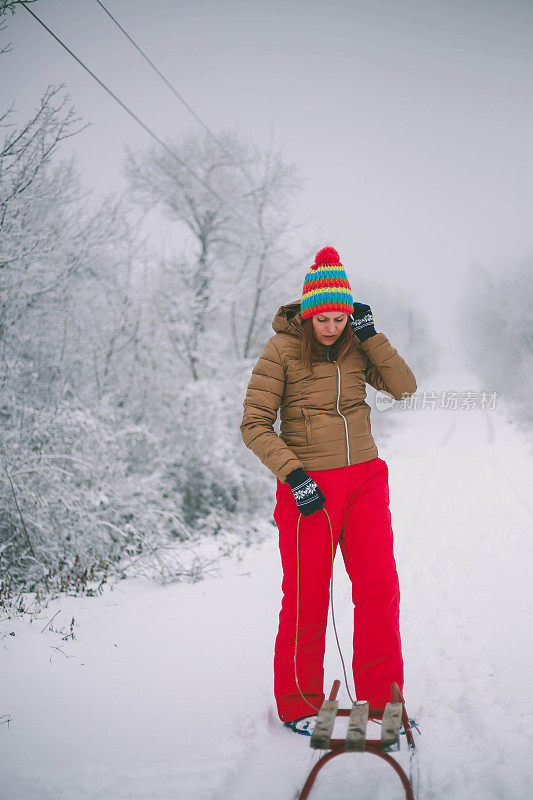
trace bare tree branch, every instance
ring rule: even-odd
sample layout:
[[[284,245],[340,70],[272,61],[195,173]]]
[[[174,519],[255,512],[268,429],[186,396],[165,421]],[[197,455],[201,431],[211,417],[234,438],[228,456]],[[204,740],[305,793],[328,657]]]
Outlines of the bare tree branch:
[[[0,0],[0,32],[4,30],[8,26],[5,17],[9,11],[12,16],[15,12],[16,6],[21,4],[24,0],[4,0]],[[10,52],[11,48],[11,44],[9,43],[0,47],[0,55]],[[36,2],[36,0],[26,0],[24,1],[28,3]]]

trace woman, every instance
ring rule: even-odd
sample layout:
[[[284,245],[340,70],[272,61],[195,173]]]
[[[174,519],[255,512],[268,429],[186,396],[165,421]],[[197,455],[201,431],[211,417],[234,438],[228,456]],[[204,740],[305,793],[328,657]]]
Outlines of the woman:
[[[353,678],[358,699],[368,700],[371,709],[383,709],[390,698],[390,682],[396,682],[403,693],[403,665],[399,626],[399,584],[393,552],[393,536],[389,506],[388,467],[379,455],[371,433],[369,405],[365,402],[367,383],[400,399],[417,391],[414,375],[383,333],[376,333],[370,306],[353,302],[351,288],[337,251],[327,246],[317,253],[315,262],[305,276],[302,299],[281,307],[273,320],[274,336],[269,339],[253,370],[245,398],[241,430],[244,442],[277,477],[275,520],[278,528],[283,574],[283,596],[274,659],[274,691],[280,719],[295,732],[310,735],[323,699],[323,668],[332,556],[339,543],[351,583],[354,608]],[[272,428],[280,408],[280,436]]]

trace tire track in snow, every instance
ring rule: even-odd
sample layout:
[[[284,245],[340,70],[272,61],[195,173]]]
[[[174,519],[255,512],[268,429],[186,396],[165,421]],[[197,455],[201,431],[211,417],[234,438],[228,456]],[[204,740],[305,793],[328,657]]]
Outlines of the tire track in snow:
[[[430,424],[437,429],[443,424],[442,414],[454,414],[441,444],[431,449],[426,457],[408,461],[417,463],[416,486],[408,493],[416,508],[409,509],[403,504],[400,517],[394,527],[402,530],[397,547],[402,589],[402,631],[406,661],[406,699],[418,697],[425,736],[419,738],[421,770],[421,798],[515,798],[524,797],[532,775],[516,749],[501,743],[501,732],[492,720],[505,728],[507,710],[519,716],[521,707],[513,702],[513,685],[521,682],[520,669],[507,679],[507,655],[512,647],[517,654],[522,635],[527,637],[527,629],[510,631],[507,618],[519,616],[520,601],[497,606],[499,598],[514,594],[516,572],[527,583],[526,571],[518,566],[524,543],[529,543],[529,515],[516,515],[515,493],[511,478],[502,483],[495,424],[500,436],[507,437],[509,428],[498,415],[485,423],[486,413],[431,411]],[[415,417],[409,433],[427,448],[428,437],[427,422]],[[516,742],[517,722],[506,726]],[[502,546],[502,533],[512,520],[513,533],[507,532]],[[531,591],[523,600],[531,609]],[[525,724],[518,726],[527,742]]]

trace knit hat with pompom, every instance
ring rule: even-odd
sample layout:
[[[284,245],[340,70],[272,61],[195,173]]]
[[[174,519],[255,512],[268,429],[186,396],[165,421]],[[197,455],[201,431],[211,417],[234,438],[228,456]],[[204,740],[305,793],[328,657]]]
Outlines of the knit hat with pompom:
[[[349,282],[338,253],[333,247],[327,246],[317,252],[314,263],[305,276],[300,310],[301,318],[305,319],[320,313],[335,312],[353,314],[353,299]]]

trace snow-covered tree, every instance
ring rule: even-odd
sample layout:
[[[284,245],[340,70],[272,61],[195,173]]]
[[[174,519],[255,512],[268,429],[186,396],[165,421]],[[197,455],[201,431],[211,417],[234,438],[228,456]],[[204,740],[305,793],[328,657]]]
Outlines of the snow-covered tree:
[[[531,429],[533,414],[531,410],[531,397],[533,390],[533,255],[530,254],[521,261],[508,266],[505,270],[490,269],[479,264],[472,267],[469,274],[464,296],[458,312],[458,320],[462,330],[469,366],[486,382],[486,391],[495,391],[506,399],[519,421]]]
[[[155,147],[135,154],[128,150],[124,170],[130,184],[132,200],[146,209],[160,208],[185,234],[178,254],[161,261],[162,275],[154,277],[159,286],[158,306],[163,313],[169,338],[177,357],[185,362],[194,381],[202,375],[202,353],[206,350],[205,333],[216,328],[216,345],[220,346],[221,339],[232,346],[228,354],[232,358],[248,357],[271,316],[269,288],[287,276],[290,269],[303,265],[311,250],[292,255],[294,235],[297,229],[288,206],[301,185],[295,165],[287,165],[271,144],[264,153],[249,139],[232,130],[220,132],[215,140],[208,135],[189,132],[167,144],[171,151],[179,155],[180,163],[167,152]],[[209,372],[209,359],[203,358],[203,368]]]

